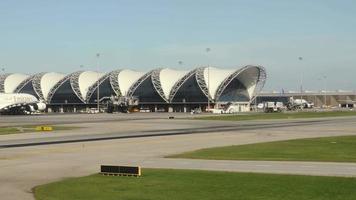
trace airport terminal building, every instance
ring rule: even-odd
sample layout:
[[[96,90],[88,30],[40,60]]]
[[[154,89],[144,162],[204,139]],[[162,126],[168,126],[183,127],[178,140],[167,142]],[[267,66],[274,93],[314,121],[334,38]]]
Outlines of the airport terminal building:
[[[4,74],[0,76],[0,92],[5,93],[27,93],[36,96],[38,99],[47,104],[49,112],[76,112],[95,107],[97,103],[97,94],[99,88],[99,101],[104,108],[106,100],[112,96],[136,97],[139,101],[139,108],[154,111],[187,112],[197,108],[206,109],[209,101],[210,106],[216,108],[228,103],[239,104],[239,111],[247,111],[256,94],[260,92],[264,85],[266,80],[266,72],[264,68],[260,66],[244,66],[246,67],[231,69],[223,69],[212,67],[201,67],[188,71],[184,71],[167,68],[158,68],[145,73],[126,69],[115,70],[108,73],[102,73],[91,71],[78,71],[67,75],[54,72],[45,72],[29,75],[16,73],[10,74]]]

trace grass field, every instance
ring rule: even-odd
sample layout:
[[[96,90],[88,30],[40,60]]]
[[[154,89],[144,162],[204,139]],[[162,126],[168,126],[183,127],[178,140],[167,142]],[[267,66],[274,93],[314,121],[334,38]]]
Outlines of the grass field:
[[[22,132],[17,128],[11,127],[1,127],[0,130],[0,135],[9,134],[13,134]]]
[[[131,177],[121,177],[94,175],[85,177],[67,179],[62,181],[36,187],[34,193],[37,200],[130,200],[208,200],[236,200],[236,199],[249,200],[352,200],[356,199],[356,178],[351,178],[281,175],[263,174],[243,173],[179,170],[155,169],[143,169],[143,176],[139,178]]]
[[[36,132],[36,131],[39,132],[36,130],[36,126],[30,125],[25,125],[25,126],[7,127],[0,127],[0,135],[15,134],[21,133]],[[53,130],[56,131],[67,130],[71,130],[79,128],[79,127],[60,126],[52,126]]]
[[[221,160],[262,160],[285,161],[319,161],[352,162],[356,162],[356,136],[341,136],[339,137],[329,137],[309,139],[302,139],[272,142],[253,144],[233,146],[222,147],[203,149],[191,152],[187,152],[182,154],[170,156],[168,157],[179,158],[208,159]]]
[[[193,119],[212,120],[221,120],[234,121],[251,120],[255,120],[276,119],[291,119],[310,118],[314,118],[333,117],[352,116],[356,116],[356,112],[352,111],[335,111],[331,112],[299,112],[277,113],[259,113],[255,114],[237,115],[228,115],[230,114],[222,115],[211,116],[203,117],[199,117]]]

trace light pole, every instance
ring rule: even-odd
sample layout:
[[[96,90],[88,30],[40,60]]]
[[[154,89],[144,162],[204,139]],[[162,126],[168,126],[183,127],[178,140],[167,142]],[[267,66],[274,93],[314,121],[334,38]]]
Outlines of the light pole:
[[[208,75],[207,80],[208,78],[207,85],[208,93],[207,108],[208,113],[210,109],[210,97],[209,99],[210,95],[209,96],[210,92],[210,73],[209,62],[207,68]],[[211,49],[210,48],[206,48],[206,52],[209,53]]]
[[[179,66],[181,67],[183,65],[183,61],[178,61]]]
[[[254,105],[255,109],[255,112],[257,112],[257,92],[255,95],[255,107]]]
[[[182,99],[183,107],[183,112],[186,113],[186,107],[185,102],[186,102],[185,98]],[[181,70],[183,63],[184,62],[180,60],[178,61],[179,69],[180,70]]]
[[[321,89],[321,94],[324,94],[321,96],[324,96],[324,100],[323,107],[327,106],[326,105],[326,98],[327,100],[326,95],[326,78],[328,78],[324,75],[320,78],[317,79],[320,81],[322,81],[322,87],[320,87],[324,89]]]
[[[99,73],[99,61],[100,53],[97,53],[96,56],[97,60],[96,58],[97,63],[96,61],[97,67],[96,65],[97,69],[97,109],[100,114],[99,97],[100,99],[99,82],[100,82],[99,79],[100,78]]]
[[[303,110],[303,105],[302,101],[303,97],[303,74],[301,69],[300,72],[301,73],[300,76],[300,97],[301,107]],[[303,57],[298,57],[299,61],[303,61]]]
[[[327,105],[326,101],[327,97],[326,99],[326,80],[327,76],[324,75],[323,77],[324,81],[324,104],[326,108],[326,103]]]

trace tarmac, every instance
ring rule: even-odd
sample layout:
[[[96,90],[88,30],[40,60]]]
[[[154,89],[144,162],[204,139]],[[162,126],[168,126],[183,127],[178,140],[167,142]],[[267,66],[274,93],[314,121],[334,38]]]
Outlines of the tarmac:
[[[237,122],[197,120],[185,119],[191,115],[176,114],[174,119],[167,119],[171,114],[164,113],[156,114],[141,114],[126,115],[120,114],[116,115],[100,114],[29,116],[20,116],[0,117],[0,126],[19,126],[27,124],[61,124],[80,127],[79,129],[46,133],[30,133],[7,135],[0,135],[0,191],[1,199],[34,199],[32,192],[33,187],[70,177],[78,177],[97,173],[101,164],[128,165],[137,165],[146,168],[166,168],[211,170],[245,172],[330,176],[356,177],[356,163],[298,162],[256,161],[225,161],[164,158],[165,156],[199,149],[219,146],[249,144],[253,143],[291,139],[347,135],[356,135],[356,117],[346,117],[315,119],[245,121]],[[15,144],[19,146],[10,146]]]

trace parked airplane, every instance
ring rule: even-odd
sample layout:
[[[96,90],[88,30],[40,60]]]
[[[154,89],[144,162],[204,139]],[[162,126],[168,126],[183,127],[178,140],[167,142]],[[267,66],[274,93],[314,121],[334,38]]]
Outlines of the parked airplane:
[[[41,102],[34,96],[33,95],[20,93],[16,94],[0,93],[0,114],[31,114],[36,112],[43,111],[46,109],[46,104],[45,104]]]

